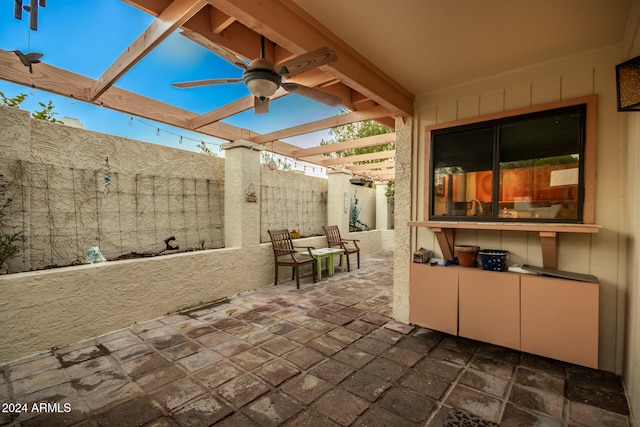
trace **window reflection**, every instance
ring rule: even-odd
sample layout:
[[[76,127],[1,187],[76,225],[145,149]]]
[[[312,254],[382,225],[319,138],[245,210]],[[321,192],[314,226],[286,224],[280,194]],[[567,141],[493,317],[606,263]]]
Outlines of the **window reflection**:
[[[564,219],[576,218],[578,213],[579,156],[575,155],[533,160],[500,163],[499,217],[504,218]]]
[[[454,168],[438,168],[435,173],[434,215],[473,216],[490,216],[492,212],[491,200],[492,190],[492,173],[490,170],[486,171],[468,172],[456,172],[452,170]]]
[[[582,220],[583,188],[581,156],[584,144],[584,122],[586,105],[565,108],[458,127],[433,131],[431,140],[432,180],[430,216],[445,219],[476,217],[480,220],[514,220],[578,222]]]

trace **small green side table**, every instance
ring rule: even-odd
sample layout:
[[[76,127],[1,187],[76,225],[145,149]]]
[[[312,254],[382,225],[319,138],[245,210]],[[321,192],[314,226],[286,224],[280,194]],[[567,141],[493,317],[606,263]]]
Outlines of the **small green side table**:
[[[329,276],[334,276],[334,259],[336,255],[340,255],[340,259],[341,271],[344,272],[344,250],[335,248],[321,248],[319,249],[312,249],[311,251],[314,258],[316,262],[316,271],[317,279],[321,281],[321,274],[322,260],[326,258],[326,266]],[[309,252],[300,252],[297,254],[303,257],[309,258]]]

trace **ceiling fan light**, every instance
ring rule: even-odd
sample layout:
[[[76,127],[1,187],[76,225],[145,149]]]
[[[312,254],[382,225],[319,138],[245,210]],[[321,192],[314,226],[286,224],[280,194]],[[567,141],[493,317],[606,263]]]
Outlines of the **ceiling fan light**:
[[[279,87],[281,82],[281,79],[279,75],[266,71],[258,71],[254,70],[247,74],[244,79],[246,86],[253,95],[261,99],[269,98],[274,95],[274,94]]]

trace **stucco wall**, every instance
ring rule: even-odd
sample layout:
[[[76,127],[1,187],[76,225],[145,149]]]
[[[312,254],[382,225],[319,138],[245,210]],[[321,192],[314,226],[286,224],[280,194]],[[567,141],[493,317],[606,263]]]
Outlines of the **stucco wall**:
[[[87,249],[96,245],[108,259],[133,252],[158,252],[165,248],[164,240],[174,235],[173,247],[194,248],[203,240],[206,247],[224,247],[223,229],[224,219],[224,159],[204,155],[30,118],[29,112],[9,107],[0,107],[0,171],[11,180],[12,213],[9,217],[12,226],[24,231],[25,240],[19,256],[10,261],[10,271],[23,271],[51,266],[62,266],[84,261]]]
[[[620,151],[621,141],[619,119],[616,109],[615,80],[615,64],[620,61],[621,51],[620,47],[612,47],[528,68],[434,93],[424,94],[416,98],[414,125],[416,132],[412,157],[415,168],[411,178],[415,189],[412,195],[412,220],[424,220],[424,174],[429,168],[424,163],[425,150],[428,146],[425,135],[425,128],[430,125],[442,123],[592,94],[598,94],[597,176],[595,222],[603,228],[596,235],[562,234],[559,239],[558,269],[595,275],[600,281],[599,364],[601,369],[621,373],[623,360],[624,312],[627,279],[624,265],[626,261],[625,245],[626,231],[621,228],[623,197],[624,171],[618,166],[626,154]],[[537,233],[527,232],[456,230],[456,243],[479,245],[484,248],[502,248],[510,251],[510,261],[520,264],[542,265],[540,242]],[[412,249],[424,247],[442,254],[434,235],[428,228],[418,228],[413,232]]]
[[[261,167],[261,222],[260,241],[269,243],[268,229],[281,229],[298,230],[303,236],[323,235],[323,226],[327,224],[327,206],[328,186],[327,179],[309,176],[296,172],[289,171],[271,170],[264,163]]]
[[[150,258],[109,262],[0,276],[0,324],[3,332],[0,336],[0,363],[42,352],[56,346],[62,346],[87,339],[161,316],[233,296],[248,290],[273,285],[274,266],[271,244],[262,244],[252,248],[236,248],[200,251]],[[390,229],[351,233],[350,238],[360,238],[361,255],[394,249],[390,243],[393,233]],[[326,248],[326,239],[322,236],[302,239],[297,244]],[[296,285],[290,278],[290,269],[281,269],[280,276],[282,289],[290,289]]]
[[[376,192],[374,188],[354,185],[353,184],[349,186],[350,190],[350,202],[358,201],[357,206],[360,210],[358,220],[362,223],[367,225],[371,229],[376,229]]]

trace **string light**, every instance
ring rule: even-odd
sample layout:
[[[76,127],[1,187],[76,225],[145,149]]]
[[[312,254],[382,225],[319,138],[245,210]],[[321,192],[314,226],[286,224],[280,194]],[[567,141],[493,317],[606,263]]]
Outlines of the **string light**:
[[[135,120],[147,126],[155,128],[157,137],[162,132],[172,135],[177,136],[179,144],[181,144],[186,140],[197,142],[201,148],[213,145],[219,153],[223,153],[222,144],[224,143],[206,142],[202,139],[196,139],[175,133],[168,130],[162,129],[141,119],[130,116],[129,121],[129,125],[133,125],[133,121]],[[274,153],[274,142],[271,140],[271,153],[272,155],[268,166],[277,168],[276,162],[284,168],[291,167],[291,169],[300,170],[299,167],[306,173],[308,169],[316,173],[316,167],[299,162],[296,160],[290,160],[284,156]],[[327,171],[322,167],[318,166],[317,170],[320,174]],[[207,150],[208,153],[213,153],[212,150]]]
[[[221,147],[222,143],[210,142],[206,142],[202,139],[197,139],[191,138],[187,136],[181,135],[165,129],[162,129],[152,124],[138,118],[130,116],[129,121],[129,125],[133,125],[134,120],[140,123],[145,125],[156,129],[155,132],[158,137],[163,133],[164,133],[178,137],[180,145],[186,140],[191,141],[198,143],[202,146],[213,145],[222,153],[223,151]]]

